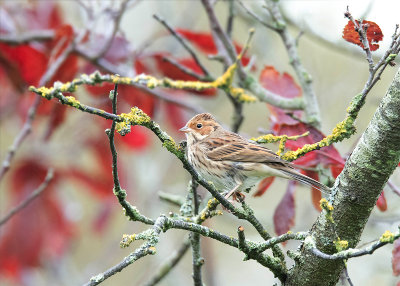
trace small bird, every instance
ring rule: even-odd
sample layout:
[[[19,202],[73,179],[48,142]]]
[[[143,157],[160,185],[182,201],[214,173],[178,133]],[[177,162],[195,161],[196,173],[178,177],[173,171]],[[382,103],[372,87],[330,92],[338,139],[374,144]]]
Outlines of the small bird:
[[[235,133],[225,130],[215,119],[210,113],[203,113],[195,116],[187,122],[187,124],[179,130],[185,133],[187,140],[187,154],[188,160],[195,170],[204,180],[212,182],[217,189],[223,192],[227,192],[226,199],[233,194],[238,194],[240,197],[240,192],[247,190],[266,177],[275,176],[297,181],[316,188],[323,192],[329,193],[330,189],[323,184],[315,180],[296,171],[290,162],[283,160],[279,156],[269,149],[254,143]]]

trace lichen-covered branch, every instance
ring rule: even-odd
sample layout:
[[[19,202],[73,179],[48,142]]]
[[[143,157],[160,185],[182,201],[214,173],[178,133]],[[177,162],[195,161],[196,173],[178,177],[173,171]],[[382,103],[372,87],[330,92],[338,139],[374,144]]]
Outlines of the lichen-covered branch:
[[[204,259],[201,256],[200,238],[200,234],[193,232],[189,235],[192,249],[192,256],[193,280],[195,286],[203,286],[201,270],[204,263]],[[192,195],[193,199],[192,198],[193,204],[193,215],[198,216],[199,206],[199,199],[197,193],[197,189],[198,185],[195,180],[190,180],[190,191]]]
[[[153,220],[144,216],[140,214],[136,207],[132,206],[129,202],[126,201],[126,191],[121,188],[118,176],[117,157],[117,153],[114,141],[115,128],[117,123],[116,120],[112,120],[112,125],[110,130],[106,130],[106,133],[109,139],[110,148],[112,157],[112,170],[114,186],[113,191],[119,202],[125,211],[125,215],[130,219],[134,221],[140,221],[146,224],[154,224]],[[112,107],[113,115],[116,115],[117,111],[117,94],[118,84],[115,84],[115,88],[110,94],[112,101]]]
[[[328,254],[324,253],[314,246],[313,248],[311,243],[306,246],[308,247],[312,246],[311,250],[315,255],[324,259],[331,260],[346,260],[350,258],[362,256],[366,255],[371,254],[376,250],[387,244],[392,243],[396,240],[400,238],[400,230],[395,234],[387,230],[380,238],[379,240],[366,247],[362,249],[356,249],[352,248],[348,249],[332,254]]]
[[[156,249],[155,247],[158,242],[158,238],[159,234],[163,231],[163,227],[167,218],[164,216],[160,216],[155,222],[151,229],[152,235],[146,242],[142,244],[142,246],[137,249],[132,253],[123,259],[123,261],[104,272],[92,277],[89,282],[84,285],[87,286],[92,286],[97,285],[113,275],[121,271],[128,266],[143,257],[148,255],[152,255],[156,253]]]

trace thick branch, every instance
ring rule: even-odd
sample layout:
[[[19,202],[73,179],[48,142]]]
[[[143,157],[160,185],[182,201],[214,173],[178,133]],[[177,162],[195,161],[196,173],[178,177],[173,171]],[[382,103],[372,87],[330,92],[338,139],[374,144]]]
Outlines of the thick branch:
[[[334,223],[334,228],[323,211],[312,228],[311,235],[315,239],[317,248],[324,253],[331,254],[335,253],[336,249],[333,241],[339,236],[341,240],[347,240],[350,247],[354,248],[359,241],[362,231],[381,192],[388,179],[400,161],[400,71],[399,69],[386,95],[383,99],[368,127],[362,136],[353,152],[347,161],[344,169],[336,180],[330,199],[333,206],[332,216]],[[327,260],[317,256],[312,252],[313,247],[303,247],[301,257],[291,271],[285,285],[335,285],[344,266],[343,260]]]

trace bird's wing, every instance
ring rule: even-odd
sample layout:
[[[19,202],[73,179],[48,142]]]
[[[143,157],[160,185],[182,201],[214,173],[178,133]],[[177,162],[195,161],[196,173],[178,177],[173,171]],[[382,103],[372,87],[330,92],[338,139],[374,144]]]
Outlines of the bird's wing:
[[[231,132],[230,136],[217,137],[208,139],[205,153],[208,158],[212,160],[219,161],[251,162],[256,163],[274,163],[281,164],[287,166],[289,163],[283,160],[276,154],[267,148],[250,142],[243,138]]]
[[[273,165],[273,168],[280,171],[293,179],[305,184],[316,188],[325,193],[329,193],[330,189],[323,184],[315,180],[296,171],[293,167],[291,163],[282,159],[276,154],[267,148],[250,142],[236,134],[230,132],[230,136],[224,136],[209,138],[202,144],[205,144],[205,154],[209,159],[217,161],[250,162],[248,163],[264,163],[268,165]]]

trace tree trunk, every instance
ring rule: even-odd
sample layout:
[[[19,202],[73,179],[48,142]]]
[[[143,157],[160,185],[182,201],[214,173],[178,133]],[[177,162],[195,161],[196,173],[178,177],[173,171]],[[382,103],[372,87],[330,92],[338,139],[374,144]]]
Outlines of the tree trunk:
[[[382,100],[371,121],[345,165],[344,169],[337,179],[330,198],[330,202],[334,208],[332,215],[335,224],[326,219],[325,212],[321,213],[311,230],[311,234],[314,238],[318,249],[329,254],[335,253],[336,249],[333,241],[339,236],[341,240],[347,240],[350,247],[357,247],[362,231],[379,196],[388,179],[400,161],[400,69],[399,69],[386,95]],[[325,260],[314,255],[308,245],[304,244],[295,265],[290,271],[285,285],[335,285],[344,266],[344,262],[340,260]]]

